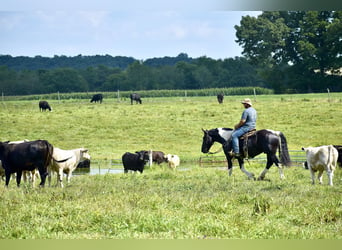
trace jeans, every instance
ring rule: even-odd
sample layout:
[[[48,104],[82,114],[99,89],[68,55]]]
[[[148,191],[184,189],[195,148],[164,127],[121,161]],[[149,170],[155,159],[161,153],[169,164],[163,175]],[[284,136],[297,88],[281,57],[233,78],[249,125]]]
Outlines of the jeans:
[[[241,127],[237,129],[232,133],[232,144],[233,152],[235,153],[239,153],[239,137],[240,137],[252,129],[248,127]]]

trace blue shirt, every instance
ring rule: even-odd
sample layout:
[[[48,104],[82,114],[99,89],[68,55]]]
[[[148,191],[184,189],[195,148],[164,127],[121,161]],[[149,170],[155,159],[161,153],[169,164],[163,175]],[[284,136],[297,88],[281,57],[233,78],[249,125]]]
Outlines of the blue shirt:
[[[247,107],[243,112],[241,118],[241,120],[245,120],[247,122],[241,127],[248,128],[248,130],[255,129],[256,127],[257,114],[256,110],[252,107]]]

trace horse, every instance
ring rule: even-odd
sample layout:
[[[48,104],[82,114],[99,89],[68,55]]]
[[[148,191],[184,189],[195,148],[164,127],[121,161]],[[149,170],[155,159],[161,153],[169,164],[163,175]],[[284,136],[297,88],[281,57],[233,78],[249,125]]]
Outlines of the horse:
[[[288,150],[286,138],[282,132],[265,129],[257,131],[247,139],[247,147],[248,157],[243,151],[245,141],[242,136],[239,140],[240,152],[244,157],[252,158],[264,152],[267,156],[267,162],[265,168],[258,178],[258,180],[264,180],[266,173],[274,163],[279,168],[280,179],[285,178],[282,165],[287,166],[291,166],[291,159]],[[233,158],[230,153],[232,147],[230,141],[233,129],[229,128],[214,128],[216,129],[207,130],[201,129],[204,133],[201,152],[204,153],[208,153],[212,145],[216,142],[221,143],[228,163],[228,172],[231,177],[233,168],[232,160]],[[249,179],[255,179],[254,174],[247,171],[244,166],[244,159],[242,158],[237,158],[241,171],[247,175]],[[276,154],[278,148],[279,150],[280,162]]]

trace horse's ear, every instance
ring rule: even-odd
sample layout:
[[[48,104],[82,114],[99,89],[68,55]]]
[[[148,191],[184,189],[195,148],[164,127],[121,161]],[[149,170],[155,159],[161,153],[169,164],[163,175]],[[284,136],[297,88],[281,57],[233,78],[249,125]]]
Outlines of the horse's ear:
[[[205,133],[208,133],[208,131],[203,129],[202,127],[202,131]]]

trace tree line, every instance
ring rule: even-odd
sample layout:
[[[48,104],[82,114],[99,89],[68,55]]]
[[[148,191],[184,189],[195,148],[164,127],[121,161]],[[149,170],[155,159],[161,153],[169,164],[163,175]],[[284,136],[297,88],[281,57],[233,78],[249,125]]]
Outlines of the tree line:
[[[75,67],[58,67],[47,69],[25,69],[15,70],[6,65],[0,66],[0,90],[7,95],[19,95],[40,94],[60,92],[67,93],[74,92],[119,91],[155,90],[166,89],[192,89],[215,88],[243,87],[247,86],[262,87],[268,87],[257,74],[257,67],[253,66],[243,57],[230,58],[222,60],[216,60],[206,57],[194,58],[189,58],[186,54],[182,53],[176,57],[169,57],[149,59],[143,62],[138,60],[135,60],[124,68],[107,66],[102,64],[95,66],[90,66],[83,68],[76,64],[78,57],[75,58]]]
[[[257,17],[243,16],[239,25],[235,25],[237,42],[243,49],[242,57],[229,58],[216,60],[205,56],[194,58],[188,57],[187,53],[182,53],[175,57],[152,58],[144,61],[137,60],[131,57],[103,55],[85,56],[79,55],[75,57],[57,56],[50,58],[40,56],[32,57],[13,57],[9,55],[0,56],[0,90],[7,95],[22,95],[64,92],[125,91],[173,89],[198,89],[209,88],[254,87],[270,88],[276,93],[292,93],[325,92],[328,87],[332,91],[342,91],[342,11],[266,11]]]

